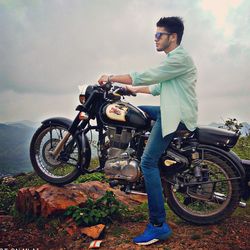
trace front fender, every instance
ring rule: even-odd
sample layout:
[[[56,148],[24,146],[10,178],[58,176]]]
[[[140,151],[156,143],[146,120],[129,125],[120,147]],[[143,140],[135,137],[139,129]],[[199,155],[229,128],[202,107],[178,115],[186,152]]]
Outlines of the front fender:
[[[55,118],[50,118],[43,121],[42,122],[43,125],[53,125],[55,124],[64,125],[68,126],[66,127],[69,128],[73,122],[73,121],[67,118],[63,117],[53,117]]]
[[[90,164],[91,156],[91,148],[89,142],[89,141],[83,130],[77,129],[76,134],[77,140],[80,146],[81,153],[82,157],[81,171],[85,173],[84,169],[88,168]],[[43,121],[42,122],[43,125],[60,125],[65,126],[69,129],[73,122],[73,121],[67,118],[63,117],[53,117],[55,118],[50,118]]]

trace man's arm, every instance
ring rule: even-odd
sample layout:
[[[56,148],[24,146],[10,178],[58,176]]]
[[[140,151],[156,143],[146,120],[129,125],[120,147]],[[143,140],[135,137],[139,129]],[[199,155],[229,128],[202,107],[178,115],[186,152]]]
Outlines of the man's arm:
[[[148,86],[142,86],[138,87],[126,86],[126,88],[130,91],[134,93],[138,93],[151,94],[150,90]]]
[[[131,85],[132,85],[132,79],[130,75],[128,74],[124,75],[110,75],[112,76],[105,75],[101,76],[101,77],[98,81],[99,84],[101,85],[109,81],[111,82],[115,82],[124,84],[128,85],[125,87],[130,91],[134,93],[142,93],[149,94],[151,93],[148,86],[144,86],[136,87],[128,86]]]
[[[124,75],[110,75],[112,76],[106,75],[102,75],[100,79],[98,81],[99,84],[102,85],[107,82],[110,81],[110,82],[114,82],[130,85],[132,85],[132,79],[130,75],[128,74]]]

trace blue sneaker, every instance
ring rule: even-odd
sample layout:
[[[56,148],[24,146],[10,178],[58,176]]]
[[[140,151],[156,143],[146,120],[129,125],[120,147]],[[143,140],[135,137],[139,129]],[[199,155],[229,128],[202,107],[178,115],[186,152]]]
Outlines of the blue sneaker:
[[[162,223],[164,224],[160,227],[156,227],[151,224],[148,224],[145,230],[142,234],[138,236],[133,239],[133,242],[139,245],[149,245],[154,243],[160,240],[164,240],[168,238],[172,233],[172,231],[166,223]]]

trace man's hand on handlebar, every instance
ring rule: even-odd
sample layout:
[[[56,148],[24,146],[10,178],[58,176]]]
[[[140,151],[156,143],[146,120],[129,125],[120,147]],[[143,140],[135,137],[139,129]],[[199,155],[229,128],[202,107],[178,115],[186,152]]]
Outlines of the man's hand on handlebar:
[[[112,86],[112,82],[111,79],[112,75],[102,75],[98,81],[99,84],[102,88],[107,90],[108,91],[110,90]],[[122,95],[128,95],[136,96],[137,89],[131,86],[126,85],[126,86],[123,87],[119,89],[118,88],[116,92]]]
[[[102,75],[98,81],[98,82],[102,87],[102,85],[107,83],[109,80],[109,75]]]

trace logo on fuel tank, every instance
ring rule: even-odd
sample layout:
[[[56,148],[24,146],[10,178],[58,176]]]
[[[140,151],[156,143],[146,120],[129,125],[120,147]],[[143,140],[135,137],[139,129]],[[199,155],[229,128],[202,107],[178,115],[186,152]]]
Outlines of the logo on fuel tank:
[[[111,104],[107,106],[106,110],[106,114],[108,118],[113,120],[120,121],[124,121],[124,122],[126,121],[125,117],[128,109],[126,106],[117,104]]]

